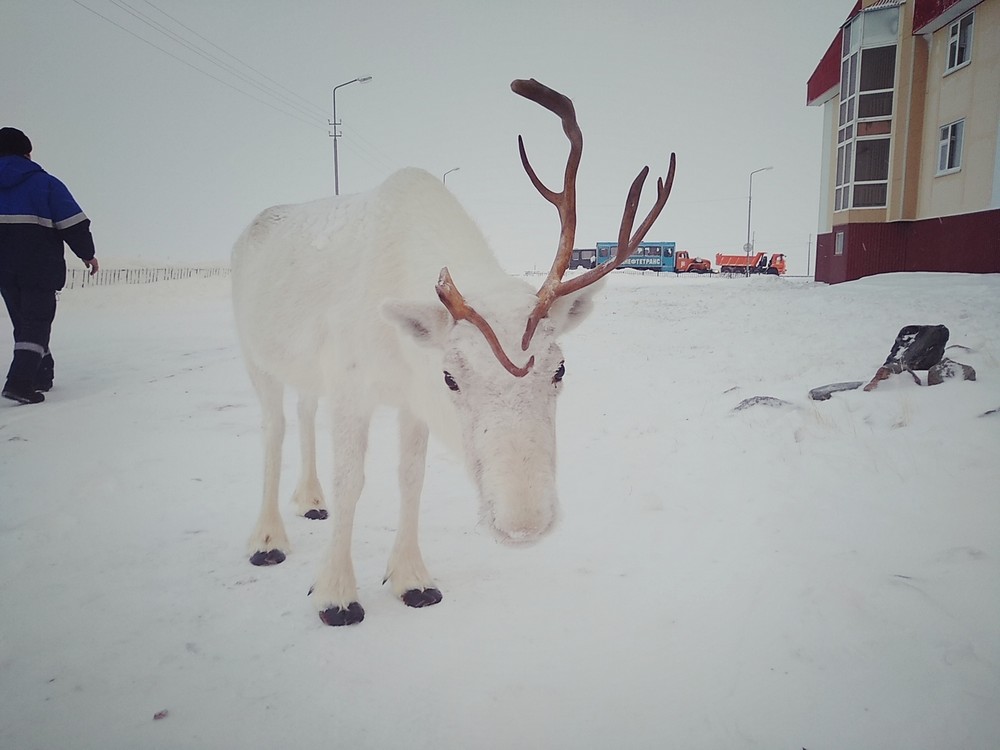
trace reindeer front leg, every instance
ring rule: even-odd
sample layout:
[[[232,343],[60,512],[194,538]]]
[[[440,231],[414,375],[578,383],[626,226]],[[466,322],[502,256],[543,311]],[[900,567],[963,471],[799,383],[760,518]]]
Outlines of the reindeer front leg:
[[[423,562],[418,543],[418,526],[419,506],[424,477],[428,439],[428,425],[403,409],[400,413],[400,451],[399,482],[401,498],[400,519],[395,541],[386,572],[385,581],[391,582],[392,590],[407,606],[422,607],[439,603],[442,598]]]
[[[365,482],[364,467],[371,411],[359,411],[357,406],[344,399],[333,406],[333,448],[335,473],[333,485],[333,534],[326,562],[321,569],[316,583],[309,593],[314,596],[320,618],[325,624],[333,626],[356,624],[364,619],[364,611],[358,600],[357,584],[351,556],[352,535],[356,506]]]

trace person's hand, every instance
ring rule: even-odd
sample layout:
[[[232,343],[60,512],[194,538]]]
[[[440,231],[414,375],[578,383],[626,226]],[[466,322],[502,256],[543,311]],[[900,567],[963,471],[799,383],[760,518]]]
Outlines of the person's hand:
[[[99,263],[96,256],[91,259],[84,262],[86,266],[90,269],[90,274],[91,276],[97,273],[99,269]]]

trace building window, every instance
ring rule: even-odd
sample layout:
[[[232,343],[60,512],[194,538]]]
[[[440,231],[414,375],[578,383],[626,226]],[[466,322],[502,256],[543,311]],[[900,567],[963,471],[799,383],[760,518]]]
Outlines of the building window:
[[[859,208],[884,207],[887,202],[887,182],[880,182],[878,183],[856,183],[854,187],[854,207]]]
[[[964,130],[964,119],[944,126],[940,128],[938,175],[947,174],[961,170],[961,166]]]
[[[856,161],[854,177],[856,182],[867,182],[879,180],[886,180],[888,173],[890,142],[888,138],[879,138],[875,139],[861,139],[856,142]]]
[[[835,255],[843,255],[844,251],[844,232],[840,231],[835,234]]]
[[[860,90],[865,91],[885,90],[892,91],[894,82],[895,56],[896,49],[895,45],[863,49],[861,65]]]
[[[949,26],[948,56],[945,74],[970,63],[971,59],[974,11]]]
[[[884,207],[887,202],[887,181],[889,165],[890,140],[886,138],[868,138],[856,140],[856,161],[854,174],[853,207],[858,208]]]
[[[841,72],[834,202],[834,211],[856,208],[884,208],[887,204],[890,140],[892,125],[899,18],[898,7],[873,11],[865,11],[843,29],[841,55]]]

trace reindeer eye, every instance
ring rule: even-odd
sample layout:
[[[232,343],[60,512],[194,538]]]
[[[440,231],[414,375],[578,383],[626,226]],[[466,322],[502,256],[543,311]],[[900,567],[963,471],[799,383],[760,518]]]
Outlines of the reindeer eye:
[[[555,383],[561,382],[565,374],[565,367],[564,362],[561,362],[552,379],[552,382]]]
[[[453,391],[460,391],[458,384],[450,373],[444,370],[444,380],[449,389]]]

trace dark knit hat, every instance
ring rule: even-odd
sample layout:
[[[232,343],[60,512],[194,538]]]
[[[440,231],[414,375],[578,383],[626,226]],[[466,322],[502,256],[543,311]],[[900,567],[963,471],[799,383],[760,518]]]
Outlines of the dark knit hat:
[[[12,127],[4,127],[0,129],[0,155],[13,155],[26,156],[30,154],[32,150],[32,145],[28,137],[21,131]]]

